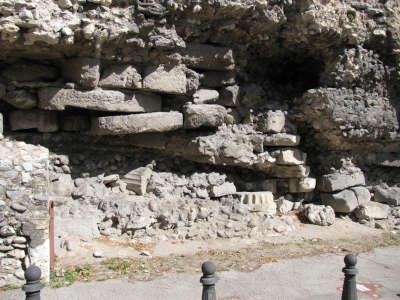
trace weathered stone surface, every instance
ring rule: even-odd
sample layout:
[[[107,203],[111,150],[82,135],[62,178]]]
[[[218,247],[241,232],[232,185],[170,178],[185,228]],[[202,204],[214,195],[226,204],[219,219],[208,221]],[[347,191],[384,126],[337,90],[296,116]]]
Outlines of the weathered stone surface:
[[[11,92],[10,92],[5,96],[4,100],[13,106],[20,109],[31,109],[37,106],[37,96],[25,90],[16,90]]]
[[[136,194],[141,195],[145,195],[147,192],[147,186],[152,175],[152,169],[149,167],[141,167],[139,168],[131,171],[123,176],[122,179],[126,184],[126,188],[135,192]]]
[[[130,65],[113,65],[104,69],[102,73],[101,78],[99,82],[99,86],[103,87],[112,88],[117,88],[136,89],[142,87],[142,78],[140,74],[136,68]]]
[[[331,206],[335,212],[345,213],[349,213],[356,209],[358,206],[366,204],[370,200],[370,196],[368,191],[365,187],[357,187],[355,188],[343,190],[335,194],[321,193],[321,200],[322,204]]]
[[[230,182],[225,182],[221,185],[215,186],[212,187],[211,192],[211,196],[216,198],[228,195],[231,195],[236,193],[236,188],[234,184]]]
[[[274,200],[272,192],[266,191],[260,191],[258,192],[238,192],[237,194],[239,197],[241,203],[248,206],[250,210],[255,211],[255,212],[260,211],[264,212],[268,215],[272,216],[276,214],[277,209],[277,205]]]
[[[314,178],[307,177],[305,178],[299,178],[301,179],[293,178],[289,179],[289,192],[292,193],[306,193],[310,192],[314,190],[316,186],[316,179]]]
[[[282,111],[278,110],[276,111],[268,111],[265,117],[261,121],[259,127],[262,132],[269,133],[278,133],[282,132],[285,126],[285,122],[286,118],[284,113]]]
[[[176,130],[183,127],[183,115],[178,112],[154,112],[156,113],[136,114],[126,115],[120,116],[100,117],[92,119],[92,132],[99,135],[112,135],[131,134],[151,132],[163,132]]]
[[[360,185],[365,185],[365,179],[364,174],[360,171],[356,172],[339,172],[323,175],[320,179],[318,186],[319,190],[325,192],[332,192],[341,190],[345,189],[349,187]]]
[[[300,136],[296,135],[289,134],[283,133],[278,133],[276,134],[266,135],[265,134],[263,144],[264,142],[264,146],[297,146],[300,142]]]
[[[358,88],[354,89],[347,89],[319,88],[321,89],[311,90],[304,94],[302,99],[295,103],[301,113],[297,114],[298,118],[306,123],[311,125],[315,131],[315,139],[323,147],[329,149],[340,150],[357,149],[355,148],[365,149],[365,146],[379,139],[379,144],[386,143],[390,143],[393,132],[397,132],[399,127],[396,110],[388,98],[371,93]]]
[[[51,196],[53,196],[70,197],[72,193],[74,188],[74,184],[72,178],[70,174],[57,174],[57,178],[52,181],[50,185],[49,191]]]
[[[39,81],[44,80],[51,81],[57,79],[58,73],[56,69],[52,66],[44,65],[33,63],[17,63],[6,67],[2,70],[0,74],[5,78],[10,81],[24,82]]]
[[[185,94],[190,91],[188,88],[189,80],[187,77],[187,72],[185,67],[181,65],[171,66],[161,65],[159,66],[149,67],[145,70],[145,74],[143,80],[143,88],[151,91],[170,94]]]
[[[239,102],[239,93],[240,89],[238,85],[234,85],[232,86],[228,86],[221,90],[220,97],[217,103],[228,107],[234,107],[238,106]]]
[[[355,186],[357,187],[353,187],[349,188],[355,193],[359,205],[363,205],[370,202],[371,198],[371,195],[369,191],[366,187],[362,186]]]
[[[21,110],[16,111],[12,111],[9,115],[9,119],[11,130],[37,129],[40,132],[54,132],[58,130],[58,120],[57,113],[55,112],[39,110],[31,110],[27,111]]]
[[[335,221],[335,213],[332,207],[328,206],[320,205],[308,204],[303,207],[302,213],[307,219],[310,223],[322,226],[327,226],[332,225]]]
[[[277,212],[282,214],[286,214],[290,212],[293,208],[294,207],[294,203],[293,202],[288,200],[283,197],[281,197],[276,200],[277,208]]]
[[[216,103],[219,97],[219,94],[217,90],[207,89],[198,89],[193,95],[193,103],[198,104],[209,104]]]
[[[100,74],[100,63],[99,59],[93,58],[81,57],[66,60],[63,64],[62,69],[62,74],[65,79],[73,82],[84,88],[95,88],[99,82]]]
[[[305,164],[307,154],[297,149],[280,149],[282,150],[272,151],[271,155],[276,158],[276,163],[280,165],[300,165]]]
[[[81,91],[70,89],[44,88],[39,90],[39,107],[43,109],[56,110],[63,110],[67,107],[75,107],[103,111],[136,112],[146,112],[161,111],[161,97],[157,95],[147,94],[136,92],[125,92],[97,89],[89,91]]]
[[[399,206],[400,204],[400,187],[390,187],[384,184],[382,184],[374,187],[374,198],[373,200],[378,202],[385,203],[390,205]]]
[[[202,127],[209,128],[214,128],[218,127],[227,122],[228,117],[226,109],[222,106],[214,104],[189,104],[184,107],[184,127],[188,129],[193,129]]]
[[[62,130],[67,131],[85,131],[90,129],[90,121],[88,117],[89,116],[84,115],[74,114],[70,114],[68,115],[64,115],[60,120],[60,126]]]
[[[221,47],[216,47],[204,44],[190,44],[183,52],[183,61],[187,66],[205,70],[230,70],[234,68],[234,63],[233,54],[232,50],[227,48]]]
[[[359,207],[355,212],[357,219],[362,220],[387,219],[390,211],[390,207],[388,205],[372,201]]]

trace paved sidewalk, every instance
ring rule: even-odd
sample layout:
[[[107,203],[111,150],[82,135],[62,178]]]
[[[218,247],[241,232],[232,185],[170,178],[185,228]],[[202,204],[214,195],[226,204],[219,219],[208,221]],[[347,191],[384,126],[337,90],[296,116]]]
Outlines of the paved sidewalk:
[[[306,257],[299,259],[290,259],[264,265],[255,271],[247,273],[232,271],[218,273],[220,279],[217,283],[218,300],[234,300],[299,299],[340,299],[340,290],[343,280],[341,269],[343,265],[343,255],[323,255],[314,257]],[[124,300],[132,299],[145,300],[192,300],[201,299],[201,287],[198,275],[171,275],[149,282],[143,282],[131,283],[125,280],[109,280],[101,282],[77,283],[65,288],[53,289],[46,288],[42,294],[42,300],[50,299],[59,300],[109,300],[113,299]],[[358,278],[360,294],[359,299],[395,299],[400,300],[400,247],[378,249],[358,256],[359,274]],[[23,295],[19,290],[0,293],[0,299],[19,300],[25,299]]]

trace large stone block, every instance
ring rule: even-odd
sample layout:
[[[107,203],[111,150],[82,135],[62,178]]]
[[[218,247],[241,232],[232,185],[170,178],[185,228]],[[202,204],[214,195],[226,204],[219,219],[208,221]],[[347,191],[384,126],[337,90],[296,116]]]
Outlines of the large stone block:
[[[163,132],[175,130],[183,127],[183,117],[181,113],[177,112],[154,112],[156,113],[136,114],[118,116],[100,117],[92,119],[92,132],[99,135],[112,135],[131,134],[151,132]]]
[[[184,107],[184,127],[188,129],[200,128],[201,127],[212,128],[216,128],[227,122],[227,113],[226,109],[222,106],[213,104],[189,104]]]
[[[0,74],[5,78],[10,81],[22,82],[41,81],[51,81],[56,80],[58,76],[58,72],[55,68],[50,66],[32,63],[16,63],[4,68]]]
[[[323,192],[332,192],[346,189],[346,188],[359,185],[365,185],[365,179],[364,175],[362,171],[357,171],[355,172],[339,172],[323,175],[320,179],[318,186],[319,190]]]
[[[209,70],[232,70],[234,67],[234,62],[233,53],[231,49],[222,47],[217,47],[209,45],[203,44],[189,44],[182,54],[183,58],[183,61],[187,66],[200,69]]]
[[[143,79],[143,88],[149,90],[162,93],[175,94],[187,94],[187,88],[188,80],[186,76],[186,72],[184,67],[180,65],[170,67],[163,65],[158,66],[148,67],[145,71],[145,75]]]
[[[278,178],[303,178],[308,176],[310,172],[310,170],[309,166],[301,165],[274,165],[269,169],[271,170],[266,170],[267,172],[268,173]]]
[[[332,194],[328,193],[321,193],[321,200],[324,205],[328,205],[332,207],[335,212],[345,213],[349,213],[356,209],[358,206],[367,204],[370,200],[371,196],[367,188],[359,186],[360,187],[354,187],[350,189],[343,190],[337,193]]]
[[[300,137],[301,136],[284,133],[275,133],[277,134],[266,135],[264,138],[264,146],[297,146],[300,142]]]
[[[76,107],[101,111],[137,112],[146,112],[161,111],[161,97],[157,95],[137,92],[126,92],[107,90],[97,89],[89,91],[80,91],[72,89],[44,88],[39,90],[39,107],[43,109],[54,110],[63,110],[67,107]]]
[[[57,113],[52,111],[34,110],[24,111],[26,110],[19,110],[17,111],[12,111],[9,115],[9,119],[11,130],[37,129],[40,132],[54,132],[58,130],[58,118]]]
[[[314,190],[316,185],[316,180],[317,179],[308,177],[306,178],[299,178],[301,179],[293,178],[289,179],[289,192],[292,193],[306,193],[310,192]]]
[[[382,184],[374,187],[374,201],[385,203],[390,205],[399,206],[400,204],[400,187],[390,187],[386,185]]]
[[[79,57],[66,60],[63,64],[62,69],[62,74],[65,80],[73,82],[84,88],[95,88],[99,82],[100,74],[100,60],[96,58]]]
[[[344,190],[334,194],[322,193],[321,196],[321,200],[322,204],[330,206],[334,209],[335,212],[344,213],[349,213],[356,209],[359,206],[357,198],[355,194],[352,190]]]
[[[102,73],[100,81],[98,85],[102,87],[113,88],[117,88],[136,89],[142,87],[142,77],[136,68],[130,65],[113,65],[106,68]]]
[[[390,212],[390,208],[388,205],[372,201],[360,207],[355,211],[356,216],[359,220],[363,220],[384,219],[388,218],[389,212]]]
[[[19,109],[31,109],[36,107],[37,105],[37,97],[36,95],[25,90],[14,90],[16,91],[9,92],[4,98],[4,100],[13,106]]]
[[[276,163],[280,165],[300,165],[305,164],[307,154],[297,149],[282,149],[272,152],[271,155],[272,156],[276,158]]]

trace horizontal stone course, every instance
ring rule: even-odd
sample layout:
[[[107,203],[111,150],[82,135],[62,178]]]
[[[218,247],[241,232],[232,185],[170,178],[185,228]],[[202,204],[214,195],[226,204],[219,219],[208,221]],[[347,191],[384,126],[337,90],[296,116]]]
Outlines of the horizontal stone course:
[[[153,112],[155,113],[138,114],[134,114],[119,116],[100,117],[92,119],[92,133],[99,135],[112,135],[131,134],[151,132],[163,132],[175,130],[183,127],[183,115],[178,112]]]
[[[63,110],[67,107],[74,107],[102,111],[131,112],[146,112],[161,111],[161,97],[157,95],[138,92],[125,92],[110,90],[97,89],[89,91],[80,91],[72,89],[44,88],[39,90],[39,107],[43,109],[52,110]]]

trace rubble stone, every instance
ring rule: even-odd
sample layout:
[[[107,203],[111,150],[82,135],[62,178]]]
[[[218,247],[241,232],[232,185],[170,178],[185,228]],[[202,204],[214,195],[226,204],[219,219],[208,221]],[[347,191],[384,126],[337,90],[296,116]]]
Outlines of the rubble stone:
[[[110,88],[117,88],[134,89],[138,89],[142,88],[142,78],[140,74],[136,68],[130,65],[113,65],[106,68],[102,73],[101,78],[99,82],[99,87]]]
[[[282,165],[300,165],[305,164],[306,158],[306,153],[303,152],[297,149],[283,149],[272,152],[271,155],[276,158],[276,163]]]
[[[211,196],[214,197],[218,198],[223,196],[235,194],[236,192],[236,188],[234,184],[230,182],[225,182],[222,184],[217,186],[213,186],[211,190]]]
[[[161,66],[149,67],[145,70],[145,75],[143,79],[143,88],[151,91],[170,94],[185,94],[188,92],[187,87],[188,81],[185,68],[181,65],[170,67],[163,65],[159,65]]]
[[[234,68],[234,63],[233,54],[232,50],[227,48],[221,47],[217,47],[204,44],[190,44],[183,52],[183,61],[187,66],[196,68],[204,70],[215,70],[217,71],[230,70]]]
[[[303,207],[302,213],[307,219],[310,223],[322,226],[328,226],[332,225],[335,221],[335,213],[332,207],[328,206],[320,205],[308,204]]]
[[[99,82],[100,74],[100,63],[99,59],[93,58],[81,57],[66,60],[63,64],[62,69],[62,74],[65,79],[73,82],[84,88],[95,88]]]
[[[148,167],[142,167],[131,171],[123,176],[122,179],[126,184],[126,188],[129,190],[133,190],[136,194],[141,195],[145,195],[147,191],[147,186],[152,175],[152,169]]]
[[[262,119],[262,121],[260,125],[260,129],[262,132],[269,133],[281,133],[283,130],[285,126],[285,122],[286,118],[284,113],[282,111],[278,110],[279,111],[268,111],[265,118]]]
[[[300,142],[300,136],[296,135],[289,134],[283,133],[276,133],[278,134],[273,134],[264,136],[264,146],[297,146]]]

